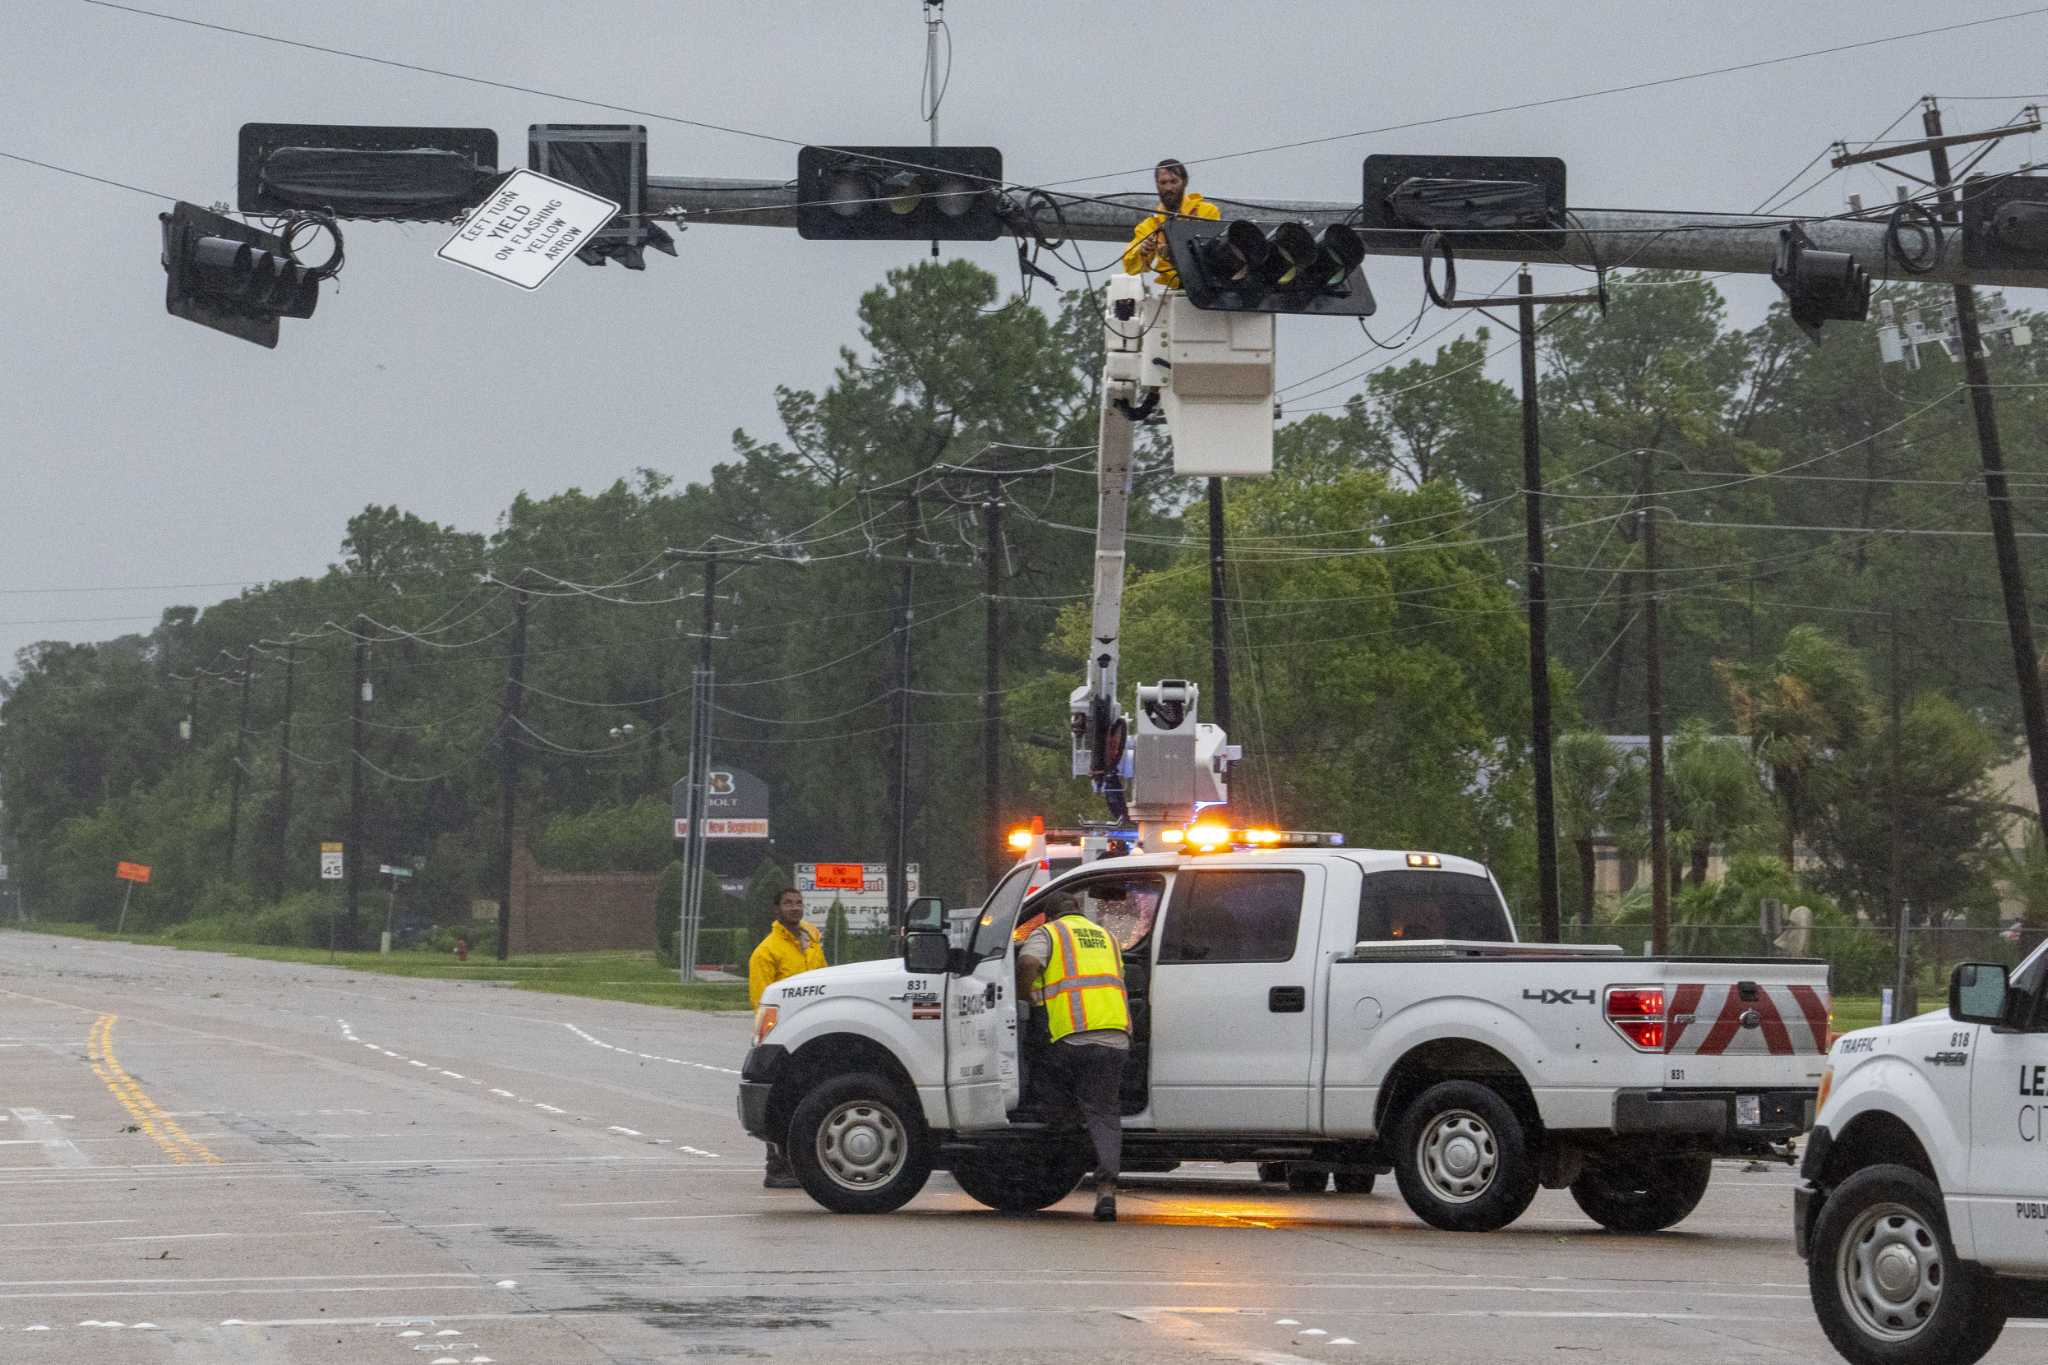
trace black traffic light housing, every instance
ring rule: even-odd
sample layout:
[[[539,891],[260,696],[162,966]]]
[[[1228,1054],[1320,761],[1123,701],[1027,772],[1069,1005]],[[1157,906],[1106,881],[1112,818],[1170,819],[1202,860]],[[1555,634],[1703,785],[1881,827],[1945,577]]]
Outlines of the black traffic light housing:
[[[677,253],[672,237],[648,215],[647,133],[644,125],[531,125],[528,136],[528,168],[621,204],[620,211],[577,252],[578,260],[599,267],[614,259],[630,270],[645,270],[644,248],[652,247],[674,257]]]
[[[998,148],[959,146],[883,146],[831,147],[803,146],[798,154],[796,227],[806,240],[919,240],[990,241],[1002,236],[1004,225],[999,206],[1002,183],[1002,156]]]
[[[440,221],[453,219],[482,201],[499,180],[497,135],[492,129],[271,123],[247,123],[240,129],[237,207],[246,214],[281,215],[297,211],[327,212],[340,219]]]
[[[1361,230],[1369,246],[1415,249],[1427,233],[1439,233],[1455,251],[1502,250],[1517,252],[1556,252],[1564,246],[1567,209],[1565,163],[1559,158],[1433,155],[1373,155],[1364,160]]]
[[[163,237],[162,263],[167,274],[167,312],[272,349],[278,344],[280,317],[309,318],[316,307],[321,274],[295,261],[285,238],[181,201],[171,213],[159,215]]]
[[[1816,250],[1802,228],[1794,222],[1779,230],[1779,243],[1770,276],[1787,297],[1791,319],[1818,345],[1822,324],[1828,320],[1861,321],[1868,317],[1872,285],[1868,272],[1850,253]]]
[[[1169,221],[1165,228],[1170,253],[1187,297],[1198,309],[1370,317],[1377,306],[1361,268],[1366,249],[1358,233],[1347,225],[1333,224],[1318,231],[1301,222],[1286,221],[1269,228],[1244,218],[1227,222],[1186,218]]]
[[[1964,182],[1961,197],[1963,216],[1963,260],[1969,269],[2038,268],[2048,264],[2048,176],[1972,176]]]

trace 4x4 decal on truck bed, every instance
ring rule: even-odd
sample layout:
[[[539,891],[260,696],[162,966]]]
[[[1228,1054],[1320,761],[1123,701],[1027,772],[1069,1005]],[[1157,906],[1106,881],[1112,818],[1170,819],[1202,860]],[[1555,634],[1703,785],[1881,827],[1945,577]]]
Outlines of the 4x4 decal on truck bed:
[[[1577,990],[1550,988],[1535,990],[1525,988],[1521,993],[1522,999],[1548,1005],[1553,1004],[1594,1004],[1597,995],[1591,990]]]

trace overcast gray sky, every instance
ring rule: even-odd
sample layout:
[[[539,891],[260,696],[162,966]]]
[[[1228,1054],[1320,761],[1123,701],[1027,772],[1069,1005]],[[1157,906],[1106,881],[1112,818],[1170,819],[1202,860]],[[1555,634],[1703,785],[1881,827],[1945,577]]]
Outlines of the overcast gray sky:
[[[775,435],[772,387],[826,383],[860,292],[928,249],[919,244],[805,243],[786,230],[695,227],[643,274],[571,264],[532,294],[435,259],[446,225],[350,225],[346,271],[271,353],[165,314],[156,215],[173,198],[234,201],[237,128],[246,121],[492,126],[506,166],[522,164],[529,123],[630,121],[572,100],[525,95],[64,0],[9,0],[0,150],[163,194],[164,200],[0,159],[0,433],[10,474],[0,498],[0,672],[35,639],[98,639],[149,627],[165,605],[229,597],[240,584],[322,571],[350,514],[372,500],[483,532],[515,494],[601,487],[643,464],[692,480],[727,455],[734,427]],[[950,0],[953,74],[941,114],[943,141],[999,145],[1012,180],[1047,183],[1613,86],[2017,11],[2019,0],[1825,3],[1436,0],[1426,3]],[[136,0],[163,13],[789,138],[848,143],[918,143],[923,14],[916,0],[769,5],[728,0],[357,0],[287,7],[260,0]],[[1871,139],[1921,95],[2006,97],[2047,89],[2048,11],[1996,25],[1553,107],[1196,165],[1195,188],[1242,197],[1356,198],[1369,152],[1547,153],[1567,159],[1574,206],[1750,210],[1835,138]],[[791,176],[794,148],[648,119],[656,175]],[[1365,349],[1348,323],[1285,319],[1280,332],[1283,385]],[[1384,336],[1412,317],[1421,293],[1412,261],[1369,261]],[[1839,175],[1797,203],[1817,213],[1892,193],[1878,171]],[[2005,121],[2023,101],[1945,102],[1954,129]],[[1767,281],[1730,288],[1738,320],[1752,321],[1773,297]],[[1012,279],[1012,247],[951,247]],[[1079,188],[1146,190],[1141,171]],[[2032,157],[2017,139],[1997,165]]]

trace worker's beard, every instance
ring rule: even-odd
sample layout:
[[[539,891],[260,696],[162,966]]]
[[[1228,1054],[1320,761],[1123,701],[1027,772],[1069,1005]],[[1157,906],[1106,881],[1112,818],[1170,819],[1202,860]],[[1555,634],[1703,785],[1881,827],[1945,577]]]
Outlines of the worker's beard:
[[[1180,210],[1183,198],[1183,192],[1176,192],[1169,196],[1161,196],[1162,207],[1169,213],[1177,214]]]

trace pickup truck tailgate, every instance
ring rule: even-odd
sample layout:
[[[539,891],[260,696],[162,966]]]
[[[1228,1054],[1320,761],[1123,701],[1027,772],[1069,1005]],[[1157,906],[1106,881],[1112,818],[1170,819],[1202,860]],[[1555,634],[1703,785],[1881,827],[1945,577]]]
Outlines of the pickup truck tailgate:
[[[1670,962],[1666,998],[1664,1051],[1667,1055],[1708,1057],[1821,1055],[1827,1051],[1830,1003],[1826,987],[1785,979],[1782,967],[1771,971],[1772,980],[1755,973],[1755,964],[1742,964],[1742,971],[1723,974],[1702,963]]]

